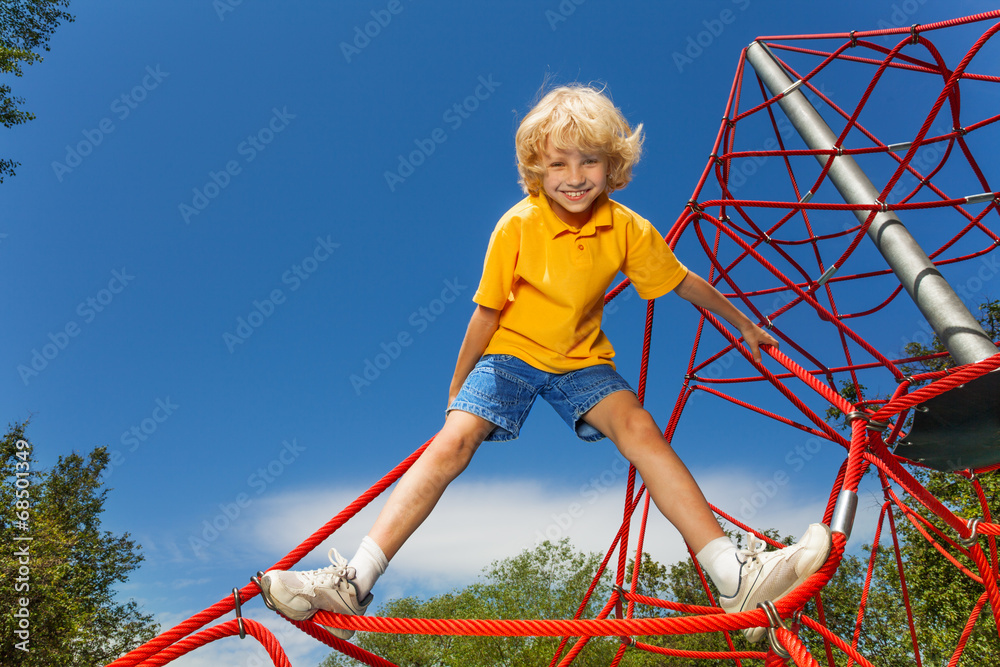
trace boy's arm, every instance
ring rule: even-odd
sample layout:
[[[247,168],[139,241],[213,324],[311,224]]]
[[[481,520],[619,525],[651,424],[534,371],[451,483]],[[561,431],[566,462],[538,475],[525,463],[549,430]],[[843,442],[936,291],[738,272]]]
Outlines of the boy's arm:
[[[498,327],[500,310],[488,308],[478,304],[469,324],[459,352],[455,370],[449,391],[449,406],[457,395],[468,376],[482,355]]]
[[[761,362],[760,344],[766,344],[778,347],[778,341],[751,321],[748,317],[728,300],[713,286],[695,273],[689,271],[683,280],[674,290],[678,295],[692,303],[724,318],[739,330],[745,341],[749,346],[755,361]]]

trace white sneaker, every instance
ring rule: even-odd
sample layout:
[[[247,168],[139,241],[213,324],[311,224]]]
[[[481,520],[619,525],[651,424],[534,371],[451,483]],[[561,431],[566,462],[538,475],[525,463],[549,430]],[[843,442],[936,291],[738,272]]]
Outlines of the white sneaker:
[[[354,568],[349,568],[347,559],[343,558],[335,549],[330,549],[328,556],[332,565],[320,569],[300,572],[276,570],[267,571],[260,579],[262,593],[283,615],[294,620],[304,620],[313,616],[317,611],[322,610],[348,615],[364,615],[373,598],[370,593],[360,603],[357,598],[357,588],[353,580],[356,575]],[[322,626],[338,637],[348,641],[354,634],[354,630]]]
[[[720,596],[720,604],[727,613],[736,613],[756,609],[758,604],[765,601],[775,601],[797,587],[820,568],[826,561],[832,544],[830,528],[826,524],[812,523],[797,544],[773,551],[763,552],[766,545],[750,533],[747,547],[736,553],[741,564],[740,583],[736,594],[731,597]],[[749,641],[754,643],[760,641],[767,633],[766,627],[744,629],[744,634]]]

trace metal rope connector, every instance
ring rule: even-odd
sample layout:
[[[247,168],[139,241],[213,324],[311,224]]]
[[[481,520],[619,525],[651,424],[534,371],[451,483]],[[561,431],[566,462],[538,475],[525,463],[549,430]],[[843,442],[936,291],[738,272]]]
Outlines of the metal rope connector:
[[[840,268],[835,264],[829,267],[822,275],[817,282],[817,287],[821,287],[833,277]]]
[[[786,96],[795,91],[804,83],[804,79],[798,79],[786,88],[779,96]]]
[[[858,40],[856,36],[856,30],[852,30],[849,34],[850,34],[851,42],[850,47],[852,48],[857,46],[858,42]]]
[[[973,204],[990,202],[996,199],[998,195],[992,192],[986,192],[978,194],[966,196],[965,199],[968,204]]]
[[[915,45],[919,43],[919,38],[918,29],[920,25],[919,23],[916,23],[911,26],[910,32],[911,38],[910,44]]]
[[[967,527],[969,528],[970,534],[968,537],[959,539],[959,543],[966,548],[970,548],[974,546],[978,540],[978,536],[977,532],[978,526],[981,521],[981,518],[977,517],[970,519],[967,523]]]
[[[830,525],[831,532],[842,533],[845,537],[845,542],[849,540],[851,535],[855,519],[858,502],[858,497],[856,493],[848,489],[842,489],[838,495]]]
[[[866,429],[881,432],[885,432],[889,427],[889,422],[882,422],[872,419],[871,415],[867,413],[858,411],[854,411],[845,415],[846,421],[850,423],[856,420],[862,420],[866,422]]]
[[[782,620],[772,602],[769,600],[757,604],[758,608],[764,609],[771,624],[767,631],[768,641],[773,651],[782,658],[786,660],[790,658],[790,654],[778,640],[775,631],[776,628],[788,629],[783,620]]]
[[[264,593],[260,579],[264,576],[264,571],[258,571],[256,575],[250,578],[250,581],[256,585],[261,590],[261,597],[266,607],[271,610],[280,613],[278,609],[272,604]]]
[[[241,609],[241,601],[238,587],[237,589],[235,586],[232,590],[234,601],[236,619],[238,623],[240,639],[245,639],[246,635]]]

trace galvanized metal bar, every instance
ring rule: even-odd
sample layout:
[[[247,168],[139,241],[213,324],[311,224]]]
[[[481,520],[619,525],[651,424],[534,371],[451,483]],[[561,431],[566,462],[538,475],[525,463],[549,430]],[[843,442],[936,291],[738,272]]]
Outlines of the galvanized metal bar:
[[[973,363],[988,358],[998,351],[979,323],[931,261],[894,212],[883,210],[877,213],[868,231],[869,236],[957,364]],[[837,137],[813,106],[797,87],[777,101],[810,150],[835,150]],[[827,174],[847,204],[860,205],[885,204],[877,200],[879,193],[851,155],[816,155],[817,160],[824,166],[829,159],[835,160]],[[767,47],[756,40],[747,50],[747,58],[772,95],[788,90],[794,83]],[[863,223],[869,216],[870,210],[856,210],[855,215]]]

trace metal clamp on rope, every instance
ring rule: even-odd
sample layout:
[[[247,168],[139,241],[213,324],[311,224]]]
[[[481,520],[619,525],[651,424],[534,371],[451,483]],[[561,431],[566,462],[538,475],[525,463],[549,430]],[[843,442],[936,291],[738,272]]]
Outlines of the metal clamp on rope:
[[[687,206],[694,212],[698,214],[703,213],[703,210],[697,203],[693,198],[687,201]]]
[[[848,489],[842,489],[838,495],[830,525],[831,531],[843,534],[845,537],[845,542],[850,539],[858,503],[858,497],[856,493]]]
[[[852,48],[857,46],[858,42],[856,35],[856,30],[852,30],[849,34],[850,34],[851,42],[850,47],[853,47]]]
[[[970,519],[967,523],[967,527],[969,528],[970,534],[967,538],[960,538],[959,543],[966,548],[970,548],[975,545],[978,540],[978,536],[977,532],[978,526],[981,521],[981,518],[977,517]]]
[[[265,595],[260,580],[264,575],[264,571],[258,571],[256,575],[250,578],[250,581],[256,585],[261,590],[261,597],[266,607],[271,610],[276,612],[280,611],[270,602],[267,595]]]
[[[872,419],[869,419],[865,429],[869,430],[884,433],[888,431],[890,426],[890,422],[883,422]]]
[[[804,79],[799,79],[790,85],[782,92],[780,96],[782,97],[786,96],[795,91],[804,83]]]
[[[910,32],[911,36],[911,44],[916,45],[919,41],[919,35],[917,30],[920,25],[919,23],[916,23],[911,26]]]
[[[246,635],[241,609],[241,601],[238,587],[234,587],[232,591],[234,599],[236,619],[238,623],[240,639],[245,639]]]
[[[846,421],[849,423],[859,419],[866,422],[866,429],[874,431],[883,432],[887,431],[889,427],[889,422],[882,422],[872,419],[868,413],[858,411],[854,411],[845,415]]]
[[[758,608],[764,609],[771,624],[767,631],[768,641],[772,649],[777,655],[786,660],[790,658],[790,654],[778,640],[775,631],[776,628],[788,629],[784,622],[778,614],[772,602],[768,600],[757,604]]]
[[[851,423],[856,420],[861,420],[867,423],[865,429],[884,432],[888,429],[889,424],[886,422],[880,422],[872,419],[870,414],[859,411],[853,411],[845,415],[846,422]]]
[[[839,269],[839,265],[833,264],[823,273],[817,282],[817,287],[823,286],[827,282],[836,274]]]
[[[984,203],[994,201],[998,196],[992,192],[986,192],[978,194],[966,196],[965,199],[968,204],[973,204]]]
[[[889,211],[888,205],[884,202],[876,198],[874,204],[879,207],[880,211],[884,213]]]

